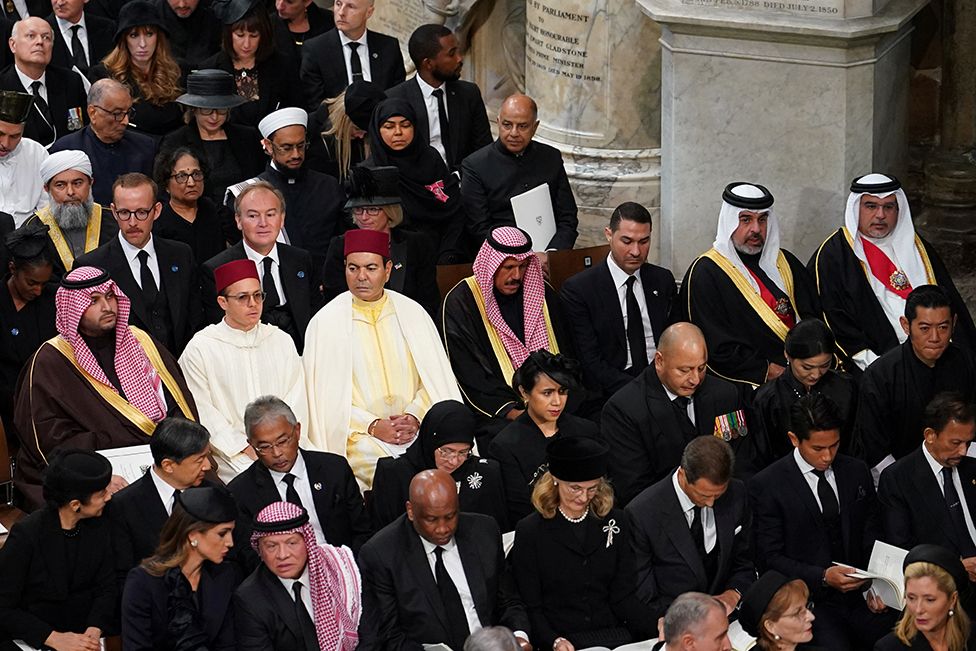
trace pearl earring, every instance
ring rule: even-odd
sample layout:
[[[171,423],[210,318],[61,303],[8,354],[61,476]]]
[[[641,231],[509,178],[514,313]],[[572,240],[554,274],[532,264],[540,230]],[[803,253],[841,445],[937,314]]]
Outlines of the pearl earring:
[[[954,616],[954,610],[952,609],[950,609],[948,613],[949,618]]]
[[[557,486],[558,484],[559,483],[555,480],[552,481],[554,482],[552,482],[554,486]]]
[[[190,542],[190,545],[195,548],[198,547],[198,540],[194,539],[193,538]]]
[[[779,641],[781,638],[778,634],[774,634],[774,639],[775,641]]]

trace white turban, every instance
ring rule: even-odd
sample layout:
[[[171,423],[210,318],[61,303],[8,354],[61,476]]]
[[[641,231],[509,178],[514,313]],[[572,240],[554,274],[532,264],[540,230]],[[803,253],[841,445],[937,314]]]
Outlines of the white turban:
[[[39,172],[42,181],[46,184],[56,175],[68,170],[76,170],[82,172],[91,178],[93,174],[92,164],[88,156],[85,152],[77,150],[65,150],[50,154],[40,165]]]
[[[308,119],[308,115],[306,111],[300,108],[294,107],[288,107],[272,112],[261,120],[257,126],[263,138],[270,138],[275,131],[288,126],[299,125],[303,127],[307,127]]]

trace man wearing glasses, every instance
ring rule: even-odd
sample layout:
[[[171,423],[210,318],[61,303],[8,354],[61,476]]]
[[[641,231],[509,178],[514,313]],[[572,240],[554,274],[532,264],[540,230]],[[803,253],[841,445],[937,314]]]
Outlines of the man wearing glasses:
[[[262,136],[262,147],[270,159],[264,173],[228,188],[224,203],[230,208],[244,188],[259,181],[266,181],[281,192],[287,205],[289,218],[287,228],[281,231],[278,241],[293,245],[311,252],[316,269],[321,269],[331,238],[341,231],[345,194],[335,178],[304,166],[308,144],[307,126],[308,115],[302,108],[289,107],[271,113],[259,122],[258,128]]]
[[[246,406],[243,416],[247,440],[257,454],[257,460],[228,485],[241,511],[241,517],[235,530],[235,539],[250,552],[251,525],[259,512],[272,502],[287,501],[306,509],[318,544],[347,545],[356,553],[372,533],[358,486],[348,463],[343,457],[335,454],[308,450],[302,443],[308,442],[302,435],[302,421],[289,406],[297,403],[270,395],[262,395]]]
[[[218,475],[229,482],[258,458],[245,434],[244,409],[255,396],[271,393],[284,398],[304,420],[308,413],[303,370],[293,340],[276,326],[261,322],[262,306],[266,299],[254,261],[246,258],[229,262],[214,269],[216,302],[224,313],[223,320],[205,328],[193,336],[179,360],[180,365],[201,410],[201,423],[211,432],[213,449],[218,459]]]
[[[85,152],[91,160],[95,179],[92,188],[92,196],[96,202],[107,206],[112,200],[112,185],[117,177],[128,172],[139,172],[148,176],[152,174],[153,163],[156,152],[155,139],[132,130],[137,126],[130,123],[133,100],[127,87],[114,79],[106,78],[95,82],[89,91],[87,101],[87,115],[91,123],[85,128],[60,137],[50,149],[51,153],[64,150],[79,150]]]
[[[94,266],[107,269],[132,302],[131,323],[148,332],[175,355],[179,355],[201,322],[200,305],[195,295],[199,284],[196,264],[189,246],[181,242],[153,236],[152,229],[163,208],[157,199],[158,188],[150,178],[140,173],[128,173],[120,176],[113,182],[111,210],[119,229],[118,236],[79,258],[77,265]]]

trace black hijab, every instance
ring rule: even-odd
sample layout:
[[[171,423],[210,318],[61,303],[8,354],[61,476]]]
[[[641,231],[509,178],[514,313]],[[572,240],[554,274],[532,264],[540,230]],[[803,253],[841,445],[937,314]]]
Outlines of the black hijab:
[[[437,448],[450,443],[466,443],[473,446],[474,442],[475,420],[471,410],[462,403],[454,400],[445,400],[432,405],[421,422],[417,440],[408,449],[405,454],[417,472],[437,467],[434,456]]]
[[[460,189],[457,177],[449,171],[439,153],[423,140],[423,136],[416,131],[417,120],[415,111],[405,99],[389,98],[380,102],[373,112],[368,131],[371,155],[364,164],[372,167],[392,165],[398,167],[401,202],[407,224],[414,222],[442,222],[458,216],[461,209]],[[398,151],[391,150],[383,140],[380,131],[380,126],[394,115],[406,118],[415,125],[414,139],[405,149]],[[438,183],[443,184],[438,194],[432,186]]]

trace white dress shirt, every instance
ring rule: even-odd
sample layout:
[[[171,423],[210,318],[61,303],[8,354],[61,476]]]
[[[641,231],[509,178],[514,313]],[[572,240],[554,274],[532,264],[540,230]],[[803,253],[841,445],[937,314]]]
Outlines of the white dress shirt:
[[[152,274],[156,284],[157,290],[161,291],[160,276],[158,257],[155,251],[153,238],[150,235],[150,238],[142,249],[136,247],[127,241],[120,230],[118,234],[118,238],[121,244],[127,262],[137,285],[142,289],[141,268],[141,263],[139,259],[139,252],[146,251],[148,255],[147,264]]]
[[[72,43],[73,33],[71,28],[75,25],[81,26],[78,31],[79,39],[83,47],[85,59],[90,66],[94,65],[90,56],[90,48],[88,40],[84,12],[77,23],[71,23],[59,17],[55,17],[69,53],[73,56]]]
[[[157,474],[155,466],[153,466],[148,471],[162,503],[166,511],[167,515],[171,515],[176,495],[176,489],[168,483]]]
[[[46,72],[41,75],[39,79],[36,80],[29,77],[25,74],[15,65],[14,68],[26,92],[32,94],[32,90],[31,85],[36,81],[40,81],[41,85],[39,89],[40,96],[47,102],[49,102],[49,100],[46,83]]]
[[[696,420],[694,406],[694,396],[688,396],[689,400],[689,403],[687,407],[687,414],[693,425],[697,425]],[[667,387],[662,385],[671,403],[678,397],[678,395],[670,391]]]
[[[442,546],[444,550],[442,557],[446,570],[458,591],[462,606],[466,614],[469,630],[472,633],[483,627],[476,610],[471,591],[467,581],[455,538],[447,544]],[[420,539],[426,554],[429,565],[436,582],[436,573],[435,569],[436,559],[435,550],[437,546],[422,537]]]
[[[326,544],[324,532],[317,515],[312,491],[312,487],[303,457],[300,452],[295,463],[289,472],[296,477],[293,484],[303,506],[308,514],[310,522],[315,532],[317,543]],[[274,482],[282,501],[287,501],[287,484],[284,480],[285,473],[279,472],[269,469],[270,474]]]
[[[280,301],[280,305],[285,305],[288,301],[282,285],[280,277],[280,268],[279,253],[276,245],[272,248],[270,252],[265,256],[256,251],[249,246],[246,241],[242,240],[243,247],[247,258],[255,262],[260,282],[264,288],[264,265],[263,261],[265,257],[270,257],[273,261],[271,268],[274,283],[277,290]]]
[[[958,468],[954,467],[951,469],[953,483],[960,500],[962,510],[970,538],[976,543],[976,529],[974,526],[973,520],[960,479]],[[928,463],[934,475],[940,491],[944,497],[944,490],[942,470],[943,467],[931,455],[923,442],[922,447],[923,455]]]
[[[0,158],[0,212],[6,212],[13,217],[15,227],[19,227],[38,209],[48,205],[48,195],[44,190],[39,171],[41,163],[49,156],[48,152],[40,143],[28,138],[23,138],[13,151]]]
[[[632,357],[629,342],[626,336],[628,324],[628,314],[626,298],[627,281],[631,277],[617,265],[609,253],[607,259],[607,264],[617,292],[622,314],[627,354],[625,369],[629,369],[632,365]],[[636,278],[633,288],[639,309],[643,328],[647,358],[649,363],[653,363],[656,347],[653,330],[650,320],[639,271],[632,275]]]
[[[444,148],[440,126],[438,99],[432,94],[436,89],[425,82],[418,73],[415,79],[421,91],[426,106],[430,145],[435,148],[444,160],[446,165],[447,161],[446,152]],[[446,84],[442,82],[440,89],[443,93],[442,97],[444,105],[445,112],[449,118],[447,103]]]
[[[713,507],[701,507],[701,520],[704,536],[704,546],[706,553],[711,553],[717,542],[717,531]],[[672,477],[673,487],[677,496],[680,506],[685,516],[687,523],[690,528],[694,519],[694,511],[695,505],[688,496],[681,488],[678,481],[678,474],[676,470]]]
[[[301,595],[303,603],[314,625],[314,609],[310,592],[310,583],[307,564],[301,576],[297,579],[289,579],[277,577],[285,588],[289,597],[294,601],[293,583],[302,583],[302,588]]]
[[[813,472],[815,468],[805,460],[801,456],[798,449],[794,448],[794,460],[799,468],[804,479],[810,488],[821,512],[824,510],[818,492],[819,477]],[[834,493],[839,507],[840,507],[839,493],[837,488],[835,475],[832,468],[828,468],[824,474],[827,481]]]
[[[371,81],[371,74],[369,60],[369,52],[367,42],[367,38],[368,30],[365,31],[360,38],[355,40],[349,38],[342,32],[337,30],[339,35],[342,50],[347,74],[347,84],[353,83],[351,64],[351,59],[352,49],[347,45],[351,42],[355,42],[360,44],[357,53],[360,59],[363,77],[363,81]]]

